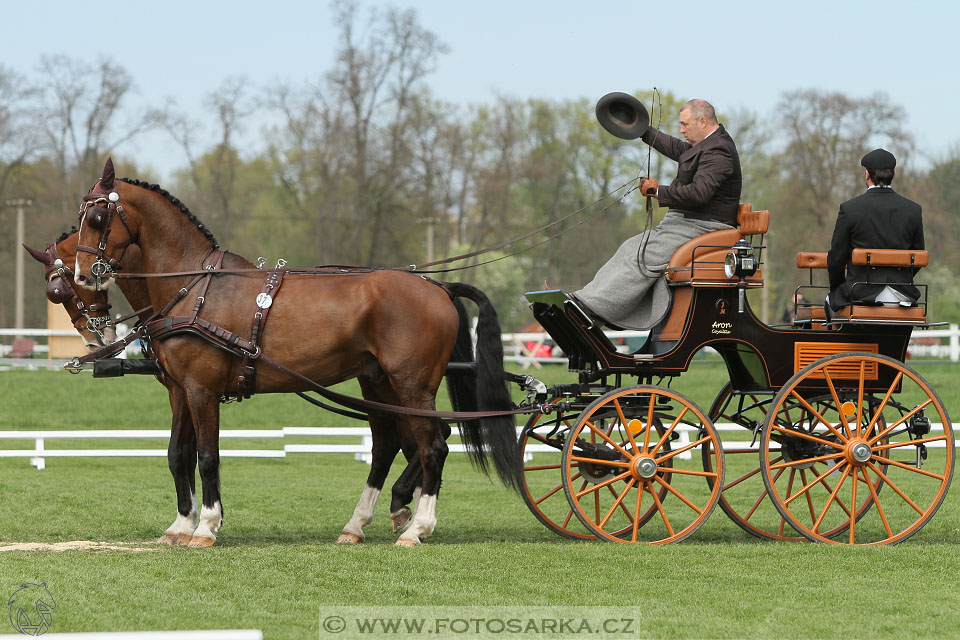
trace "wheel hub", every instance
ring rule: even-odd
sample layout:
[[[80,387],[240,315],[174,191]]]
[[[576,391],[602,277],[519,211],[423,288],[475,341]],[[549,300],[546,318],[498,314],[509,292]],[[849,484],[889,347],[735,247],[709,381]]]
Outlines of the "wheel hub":
[[[654,476],[658,470],[658,466],[655,460],[651,457],[647,455],[641,455],[634,458],[631,464],[631,472],[639,479],[648,480]]]
[[[863,466],[872,458],[872,449],[868,443],[862,439],[853,439],[847,443],[844,449],[844,454],[847,461],[851,464],[858,466]]]

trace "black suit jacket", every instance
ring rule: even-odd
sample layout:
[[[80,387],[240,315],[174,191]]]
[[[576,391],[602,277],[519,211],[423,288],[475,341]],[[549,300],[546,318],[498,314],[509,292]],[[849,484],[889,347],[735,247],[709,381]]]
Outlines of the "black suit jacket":
[[[687,142],[661,132],[649,126],[641,138],[664,155],[678,162],[678,175],[672,184],[659,186],[658,199],[660,204],[681,212],[688,218],[717,221],[736,227],[742,184],[742,176],[739,158],[735,143],[721,124],[719,129],[696,145],[691,145]]]
[[[855,198],[841,204],[828,257],[828,270],[831,290],[830,305],[835,311],[854,302],[872,303],[877,294],[884,288],[884,284],[859,285],[853,288],[854,282],[866,282],[868,278],[868,267],[849,265],[853,248],[900,249],[920,250],[924,249],[921,205],[895,193],[891,187],[876,187]],[[869,280],[873,283],[897,283],[892,286],[915,301],[920,298],[920,291],[910,284],[917,269],[888,267],[870,269]]]

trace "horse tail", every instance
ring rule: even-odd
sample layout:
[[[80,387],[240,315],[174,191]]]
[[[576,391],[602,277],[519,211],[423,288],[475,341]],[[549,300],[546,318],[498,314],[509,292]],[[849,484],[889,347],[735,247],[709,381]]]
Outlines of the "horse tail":
[[[477,366],[475,384],[471,386],[467,377],[448,374],[448,388],[455,411],[505,411],[513,408],[503,366],[503,354],[500,323],[493,305],[481,290],[465,283],[445,283],[444,285],[453,297],[459,316],[460,326],[451,361],[472,361],[474,356],[467,315],[463,303],[455,298],[467,298],[479,306],[479,316],[477,328],[476,355]],[[474,465],[488,474],[491,460],[498,476],[505,485],[517,489],[520,485],[520,459],[514,415],[469,420],[461,422],[461,435]]]

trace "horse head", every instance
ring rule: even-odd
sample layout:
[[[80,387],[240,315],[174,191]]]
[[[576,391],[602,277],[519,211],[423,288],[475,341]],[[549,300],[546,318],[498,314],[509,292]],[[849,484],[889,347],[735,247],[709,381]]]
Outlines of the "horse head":
[[[45,265],[46,296],[53,304],[62,304],[69,316],[74,327],[83,338],[85,346],[91,351],[116,340],[116,331],[110,316],[110,305],[105,291],[91,291],[73,286],[73,272],[68,265],[76,260],[78,234],[74,231],[56,243],[48,243],[44,252],[23,244],[25,249],[33,258]]]
[[[108,158],[101,177],[84,198],[79,211],[79,228],[75,259],[74,282],[82,288],[93,291],[105,289],[114,281],[113,275],[119,268],[119,258],[125,247],[137,241],[136,227],[139,216],[135,208],[127,202],[121,205],[121,194],[127,185],[116,179],[112,159]]]

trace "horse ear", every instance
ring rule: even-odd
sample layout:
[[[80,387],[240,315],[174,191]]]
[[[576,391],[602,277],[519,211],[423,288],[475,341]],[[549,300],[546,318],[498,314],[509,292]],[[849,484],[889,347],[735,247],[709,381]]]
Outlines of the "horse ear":
[[[112,157],[108,157],[105,164],[102,177],[100,179],[100,187],[106,191],[112,191],[115,187],[115,170],[112,161]]]
[[[51,266],[54,258],[47,252],[42,252],[31,247],[25,244],[23,244],[24,249],[35,259],[47,266]]]

